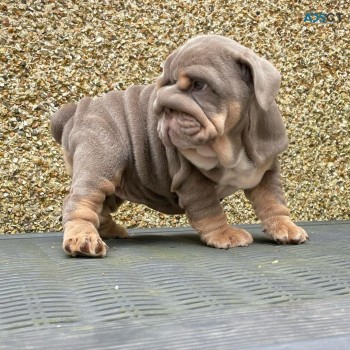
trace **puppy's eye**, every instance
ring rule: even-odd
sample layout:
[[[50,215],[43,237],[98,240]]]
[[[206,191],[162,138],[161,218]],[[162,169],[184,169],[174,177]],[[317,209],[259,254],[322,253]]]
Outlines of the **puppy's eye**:
[[[195,80],[193,83],[192,88],[193,91],[203,91],[207,89],[208,85],[208,84],[203,81],[199,80]]]

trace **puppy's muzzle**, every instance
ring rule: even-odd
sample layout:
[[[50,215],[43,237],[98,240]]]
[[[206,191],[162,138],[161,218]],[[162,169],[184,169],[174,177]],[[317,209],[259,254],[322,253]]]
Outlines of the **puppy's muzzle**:
[[[217,130],[207,117],[200,106],[193,100],[189,92],[184,92],[175,85],[158,88],[157,95],[153,107],[156,115],[161,116],[168,119],[172,118],[176,118],[176,125],[181,128],[181,134],[191,137],[197,134],[200,135],[200,139],[206,141],[213,139],[217,134]],[[167,127],[159,128],[161,138],[169,141],[168,133],[170,127],[170,133],[172,128],[172,123],[168,122]]]
[[[181,148],[192,148],[196,145],[204,144],[207,140],[205,136],[205,132],[202,126],[196,119],[189,115],[182,112],[172,110],[165,108],[163,114],[158,123],[158,133],[162,141],[165,146],[169,146],[174,145]]]
[[[175,111],[182,112],[189,115],[193,116],[203,127],[214,132],[215,132],[215,128],[209,121],[207,117],[201,108],[191,97],[188,93],[185,93],[178,89],[176,85],[162,87],[158,90],[156,98],[154,102],[154,111],[156,115],[161,115],[165,107]]]

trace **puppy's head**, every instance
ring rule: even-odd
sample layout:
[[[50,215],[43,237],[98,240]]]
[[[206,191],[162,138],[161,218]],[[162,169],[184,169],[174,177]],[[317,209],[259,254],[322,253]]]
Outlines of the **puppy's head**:
[[[271,108],[280,85],[280,75],[271,63],[255,55],[252,51],[225,37],[212,35],[197,37],[189,41],[170,55],[165,62],[163,72],[157,81],[157,94],[154,103],[154,112],[159,116],[158,133],[165,146],[174,146],[181,149],[196,148],[200,146],[213,144],[217,139],[229,134],[231,130],[238,126],[249,112],[250,105],[254,102],[262,112],[267,111]]]

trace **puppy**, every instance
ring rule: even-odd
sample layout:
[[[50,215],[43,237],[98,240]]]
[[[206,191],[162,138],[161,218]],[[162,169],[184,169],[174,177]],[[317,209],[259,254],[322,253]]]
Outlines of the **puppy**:
[[[209,246],[224,249],[239,246],[247,246],[253,242],[252,236],[247,231],[229,226],[220,201],[241,188],[251,202],[265,232],[278,243],[303,244],[308,238],[307,233],[291,221],[281,188],[280,171],[278,155],[286,149],[288,142],[284,125],[275,101],[280,84],[280,75],[273,65],[231,39],[214,35],[197,37],[189,41],[170,55],[165,62],[163,72],[154,85],[132,86],[125,91],[113,91],[96,98],[85,97],[79,103],[64,106],[52,116],[51,131],[56,141],[62,145],[65,159],[72,176],[71,190],[63,205],[64,251],[71,256],[105,257],[108,249],[102,238],[127,238],[127,231],[112,220],[111,213],[117,210],[124,200],[141,203],[166,214],[186,214],[192,227],[198,232],[202,241]]]

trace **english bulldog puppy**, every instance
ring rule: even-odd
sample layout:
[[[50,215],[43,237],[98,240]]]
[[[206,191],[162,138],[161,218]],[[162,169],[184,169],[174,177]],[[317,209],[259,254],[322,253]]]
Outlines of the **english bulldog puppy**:
[[[111,215],[125,200],[144,204],[158,211],[168,214],[186,214],[192,227],[198,232],[202,241],[209,246],[224,249],[241,246],[247,246],[253,242],[252,234],[229,225],[220,201],[238,190],[244,190],[262,224],[263,230],[276,242],[282,244],[300,244],[309,239],[307,233],[291,221],[282,190],[278,155],[286,149],[288,142],[284,125],[275,100],[280,84],[280,74],[272,64],[231,39],[215,35],[194,37],[166,58],[162,74],[154,85],[132,86],[124,91],[113,91],[96,98],[85,97],[77,103],[64,106],[53,115],[51,121],[51,131],[56,141],[62,145],[65,159],[72,176],[71,190],[63,204],[64,251],[71,256],[105,257],[108,248],[103,239],[128,237],[127,230],[113,221]]]

